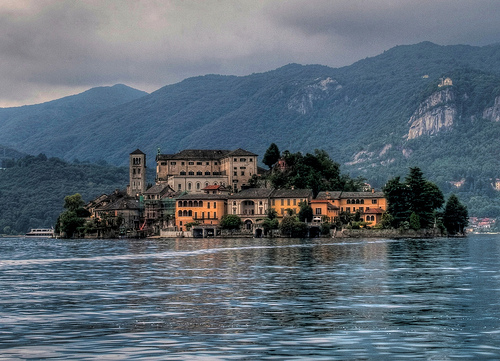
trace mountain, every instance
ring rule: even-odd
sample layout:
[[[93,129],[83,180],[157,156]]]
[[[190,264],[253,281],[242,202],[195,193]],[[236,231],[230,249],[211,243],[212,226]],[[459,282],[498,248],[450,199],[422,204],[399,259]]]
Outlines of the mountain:
[[[76,159],[92,161],[103,160],[118,165],[126,165],[130,151],[139,148],[147,153],[151,162],[159,147],[162,153],[171,153],[188,148],[212,148],[235,149],[240,147],[261,155],[273,141],[282,150],[309,152],[317,148],[324,149],[353,176],[362,175],[375,187],[380,187],[391,177],[398,175],[405,176],[409,166],[418,166],[447,193],[457,192],[477,214],[500,216],[500,199],[493,187],[499,177],[500,95],[500,45],[477,47],[464,45],[442,46],[425,42],[413,45],[397,46],[377,56],[361,60],[349,66],[334,69],[324,66],[290,64],[272,71],[244,76],[209,75],[191,78],[121,104],[97,110],[68,113],[66,117],[45,117],[41,122],[38,114],[10,116],[15,121],[5,122],[4,113],[0,112],[0,143],[33,154],[40,152],[70,160]],[[45,140],[38,140],[28,134],[34,124]],[[19,108],[1,110],[18,114]]]
[[[64,137],[67,141],[72,138],[78,138],[77,134],[67,134],[66,139],[62,134],[66,134],[67,127],[78,119],[79,122],[85,123],[87,117],[96,112],[115,107],[146,95],[148,93],[119,84],[109,87],[97,87],[79,94],[40,104],[10,108],[0,108],[0,144],[10,147],[23,152],[33,154],[44,153],[56,156],[63,156],[66,151],[71,148],[71,144],[56,140]]]

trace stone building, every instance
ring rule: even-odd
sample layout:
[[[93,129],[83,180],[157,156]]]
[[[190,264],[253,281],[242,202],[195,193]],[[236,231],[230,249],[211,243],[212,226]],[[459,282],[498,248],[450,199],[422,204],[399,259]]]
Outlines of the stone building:
[[[146,180],[146,154],[138,149],[137,148],[134,152],[130,153],[129,158],[130,159],[129,166],[129,184],[127,188],[127,192],[128,196],[132,197],[136,197],[144,193],[146,189],[147,185]]]
[[[167,183],[174,191],[183,191],[199,193],[203,193],[203,189],[210,185],[222,185],[235,191],[239,190],[248,185],[252,176],[257,173],[257,155],[241,148],[233,151],[225,150],[184,150],[175,154],[158,154],[156,158],[157,168],[156,184]]]

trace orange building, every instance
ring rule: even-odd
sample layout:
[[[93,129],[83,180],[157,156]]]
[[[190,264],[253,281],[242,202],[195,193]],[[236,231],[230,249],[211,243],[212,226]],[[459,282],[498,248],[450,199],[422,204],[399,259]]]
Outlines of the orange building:
[[[339,191],[331,192],[320,192],[311,204],[315,216],[325,215],[329,216],[331,220],[341,212],[354,213],[359,212],[362,220],[367,222],[372,226],[381,222],[382,215],[387,211],[387,201],[383,192],[343,192]],[[328,209],[328,205],[335,206]]]
[[[300,210],[299,202],[305,202],[309,203],[311,201],[313,193],[311,189],[278,189],[274,190],[270,196],[270,207],[275,209],[279,218],[282,218],[287,215],[288,210],[291,210],[294,214],[298,214]]]
[[[186,230],[186,224],[194,223],[218,226],[220,223],[221,218],[226,214],[227,200],[227,195],[223,194],[192,193],[183,195],[177,198],[176,203],[176,224],[177,230],[182,231]]]

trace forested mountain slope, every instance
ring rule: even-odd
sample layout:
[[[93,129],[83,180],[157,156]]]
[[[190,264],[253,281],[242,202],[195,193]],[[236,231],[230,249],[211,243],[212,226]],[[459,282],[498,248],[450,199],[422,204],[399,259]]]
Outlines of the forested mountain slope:
[[[282,150],[309,152],[317,148],[325,150],[353,176],[362,175],[375,187],[381,187],[389,177],[406,174],[409,166],[420,166],[427,177],[435,182],[447,192],[460,192],[477,211],[487,206],[491,215],[500,215],[500,200],[493,186],[500,175],[500,143],[500,45],[477,47],[461,45],[445,46],[425,42],[419,44],[394,47],[377,56],[359,61],[350,66],[335,69],[319,65],[290,64],[272,71],[240,77],[213,75],[190,78],[128,102],[90,114],[72,115],[70,121],[57,117],[40,122],[35,112],[29,117],[18,117],[7,127],[2,119],[0,143],[25,152],[27,146],[20,148],[15,144],[29,144],[31,154],[43,152],[50,156],[93,161],[102,160],[119,165],[126,165],[128,153],[137,148],[144,151],[152,162],[158,147],[165,154],[188,148],[212,148],[235,149],[240,147],[261,155],[273,141]],[[43,132],[43,145],[24,131],[33,124]],[[440,83],[447,78],[452,82],[441,87]],[[17,112],[18,108],[1,110],[5,112]]]

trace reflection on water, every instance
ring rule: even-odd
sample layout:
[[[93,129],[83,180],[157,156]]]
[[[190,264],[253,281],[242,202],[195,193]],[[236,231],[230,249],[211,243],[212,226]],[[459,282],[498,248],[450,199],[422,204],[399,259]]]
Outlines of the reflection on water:
[[[200,360],[243,359],[414,360],[500,359],[500,236],[472,236],[466,239],[405,240],[193,239],[155,240],[54,240],[0,239],[0,359],[119,359]]]

